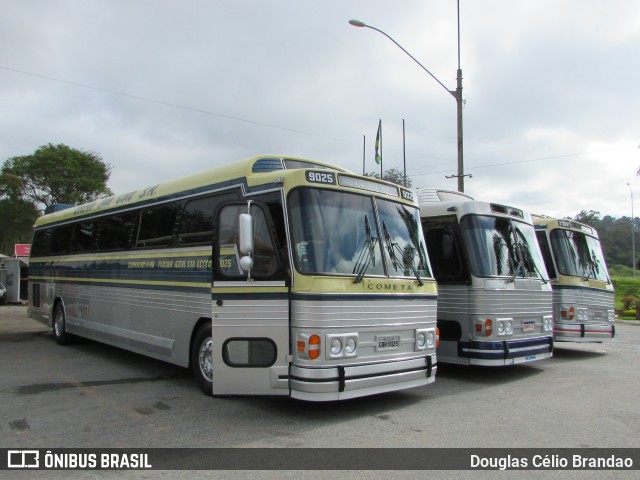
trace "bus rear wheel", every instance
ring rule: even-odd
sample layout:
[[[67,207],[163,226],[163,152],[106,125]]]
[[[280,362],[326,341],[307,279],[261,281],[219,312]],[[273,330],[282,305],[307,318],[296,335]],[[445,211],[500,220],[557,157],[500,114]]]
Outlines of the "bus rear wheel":
[[[213,365],[212,348],[213,344],[212,333],[212,328],[210,323],[205,323],[199,327],[194,337],[191,353],[191,363],[195,378],[198,385],[202,392],[209,396],[213,396]]]
[[[66,318],[64,308],[60,302],[56,307],[54,311],[53,318],[53,325],[52,329],[55,340],[57,344],[62,345],[67,345],[72,343],[74,339],[74,336],[66,331]]]

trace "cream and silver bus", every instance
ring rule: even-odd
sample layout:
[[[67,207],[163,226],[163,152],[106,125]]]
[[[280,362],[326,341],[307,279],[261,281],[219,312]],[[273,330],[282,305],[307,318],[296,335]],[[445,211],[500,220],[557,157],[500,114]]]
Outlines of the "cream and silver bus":
[[[597,231],[590,226],[574,221],[534,215],[536,233],[551,280],[553,291],[554,341],[585,342],[600,342],[615,336],[614,315],[614,289],[607,270]]]
[[[420,193],[420,211],[429,256],[438,287],[437,321],[440,334],[438,358],[441,362],[470,365],[499,366],[516,364],[549,358],[553,352],[552,329],[552,293],[542,257],[536,240],[531,216],[523,210],[494,203],[476,201],[468,195],[448,190],[423,189]]]
[[[200,389],[210,395],[241,394],[285,395],[311,401],[339,400],[426,385],[436,380],[436,311],[437,287],[430,270],[414,193],[394,184],[358,176],[335,166],[302,159],[262,156],[221,167],[203,173],[44,215],[36,222],[30,262],[30,316],[51,327],[57,343],[70,343],[75,336],[86,337],[185,367],[191,366]]]

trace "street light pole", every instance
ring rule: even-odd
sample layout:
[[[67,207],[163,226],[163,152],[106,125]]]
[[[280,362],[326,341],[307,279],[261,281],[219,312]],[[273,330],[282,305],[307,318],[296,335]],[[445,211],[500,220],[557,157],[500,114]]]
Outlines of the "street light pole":
[[[458,31],[458,56],[457,85],[456,90],[450,90],[423,65],[395,40],[385,32],[375,27],[353,19],[349,21],[349,24],[361,28],[367,28],[377,31],[386,37],[398,47],[428,74],[451,95],[455,98],[457,105],[457,175],[453,175],[446,178],[458,178],[458,192],[464,192],[464,177],[469,175],[464,175],[463,148],[463,133],[462,110],[463,103],[462,94],[462,71],[460,65],[460,27],[459,0],[458,1],[458,15],[457,19]]]
[[[629,186],[631,198],[631,219],[632,241],[632,265],[633,277],[637,276],[636,275],[635,266],[636,262],[635,249],[635,234],[634,217],[633,192],[630,183],[626,183]]]

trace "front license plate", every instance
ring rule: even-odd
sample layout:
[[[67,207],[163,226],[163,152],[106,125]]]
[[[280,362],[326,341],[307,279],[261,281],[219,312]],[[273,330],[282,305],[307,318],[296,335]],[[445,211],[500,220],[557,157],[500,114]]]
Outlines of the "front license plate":
[[[533,321],[524,321],[523,324],[523,332],[531,332],[535,331],[535,321],[531,320]]]
[[[376,351],[381,351],[398,350],[400,343],[400,335],[394,335],[392,336],[376,336]]]

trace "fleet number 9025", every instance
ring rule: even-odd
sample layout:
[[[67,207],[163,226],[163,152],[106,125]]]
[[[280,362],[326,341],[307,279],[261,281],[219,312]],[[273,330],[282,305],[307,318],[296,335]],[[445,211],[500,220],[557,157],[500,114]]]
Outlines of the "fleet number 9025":
[[[322,172],[306,171],[306,177],[308,182],[313,183],[329,184],[334,185],[336,184],[335,174],[328,172]]]

